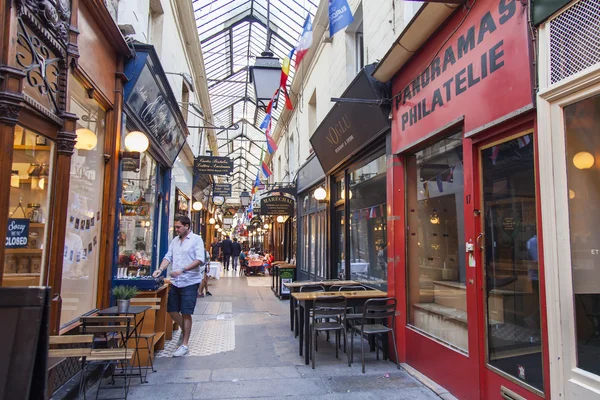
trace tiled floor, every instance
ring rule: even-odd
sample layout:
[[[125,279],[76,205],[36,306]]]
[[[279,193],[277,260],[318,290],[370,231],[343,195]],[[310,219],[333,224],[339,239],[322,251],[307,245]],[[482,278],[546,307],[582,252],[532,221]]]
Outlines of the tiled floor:
[[[140,384],[139,379],[133,379],[128,398],[133,400],[194,399],[345,399],[439,399],[436,395],[403,370],[398,370],[392,362],[376,361],[374,353],[368,354],[366,375],[361,373],[360,358],[349,368],[345,354],[340,350],[340,358],[336,358],[332,339],[329,343],[321,335],[315,370],[304,364],[304,358],[298,355],[298,342],[289,326],[289,304],[287,300],[279,301],[270,290],[270,277],[239,277],[235,271],[225,271],[220,280],[210,280],[212,296],[198,299],[194,315],[189,355],[181,358],[171,357],[176,345],[179,331],[167,345],[164,350],[158,353],[155,362],[157,372],[148,374],[148,383]],[[118,397],[122,392],[103,388],[101,398]]]

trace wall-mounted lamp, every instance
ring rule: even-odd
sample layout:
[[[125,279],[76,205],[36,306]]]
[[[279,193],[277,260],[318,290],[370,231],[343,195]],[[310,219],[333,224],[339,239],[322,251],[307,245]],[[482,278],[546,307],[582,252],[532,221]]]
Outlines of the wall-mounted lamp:
[[[573,163],[575,167],[581,170],[588,169],[589,169],[593,166],[595,161],[594,157],[591,153],[584,151],[580,152],[578,152],[573,158]]]
[[[195,211],[201,211],[203,207],[203,204],[199,201],[194,201],[192,205],[192,209]]]
[[[216,221],[214,217],[213,219],[212,216],[209,220],[209,224],[214,225]]]
[[[283,223],[285,219],[284,218],[284,217],[280,215],[281,216],[277,216],[276,221],[279,223]]]
[[[220,231],[220,225],[219,224],[215,224],[215,229],[216,229]]]
[[[143,153],[148,149],[149,145],[149,141],[147,137],[143,132],[139,131],[132,131],[126,134],[125,141],[125,146],[128,152],[132,152]]]
[[[315,190],[313,195],[315,199],[321,202],[321,201],[325,201],[327,194],[326,190],[322,187],[320,187]]]
[[[97,137],[94,132],[87,128],[80,128],[76,130],[77,139],[76,137],[75,149],[82,150],[91,150],[95,148],[97,144]]]
[[[266,223],[263,225],[263,229],[268,230],[269,229],[269,225],[270,224]]]

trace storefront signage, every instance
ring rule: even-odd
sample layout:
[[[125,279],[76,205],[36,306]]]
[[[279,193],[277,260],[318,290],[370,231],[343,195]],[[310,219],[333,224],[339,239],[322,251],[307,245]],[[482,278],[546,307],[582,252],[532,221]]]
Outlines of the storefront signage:
[[[22,248],[27,247],[28,243],[29,228],[30,220],[25,218],[21,219],[9,218],[8,220],[6,237],[5,248],[9,249]]]
[[[172,165],[180,151],[185,143],[188,132],[185,122],[152,45],[136,45],[136,57],[126,65],[125,75],[133,77],[125,86],[125,107],[129,125],[143,131],[148,135],[156,152]]]
[[[294,207],[295,203],[294,199],[284,196],[269,196],[261,199],[261,212],[263,215],[290,216],[294,215]]]
[[[390,125],[388,120],[389,108],[357,102],[340,102],[335,104],[323,121],[317,128],[310,139],[311,144],[324,171],[328,173],[388,129]],[[342,98],[377,100],[387,96],[386,86],[372,78],[371,73],[374,68],[373,66],[366,66],[349,86]]]
[[[217,196],[230,197],[232,196],[232,188],[231,184],[227,183],[215,183],[213,189],[213,196]]]
[[[473,130],[522,108],[532,104],[532,87],[527,14],[526,6],[515,0],[483,0],[476,3],[465,18],[464,13],[456,13],[451,21],[398,73],[393,85],[394,100],[393,105],[393,151],[400,151],[425,135],[464,116],[464,130],[467,134]]]
[[[199,156],[195,158],[194,171],[195,174],[224,175],[230,175],[233,171],[233,160],[227,157],[209,156]]]

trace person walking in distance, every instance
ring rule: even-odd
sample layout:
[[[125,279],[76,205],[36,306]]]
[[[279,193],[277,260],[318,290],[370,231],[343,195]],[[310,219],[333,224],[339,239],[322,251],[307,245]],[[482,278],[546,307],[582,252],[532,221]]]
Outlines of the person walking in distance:
[[[189,350],[188,345],[192,327],[192,315],[194,311],[199,286],[202,280],[202,268],[207,262],[205,255],[204,243],[201,237],[190,231],[191,222],[189,218],[184,216],[175,217],[174,227],[177,235],[172,241],[159,268],[152,274],[155,278],[159,277],[167,268],[170,263],[172,265],[170,277],[172,286],[168,296],[167,310],[172,318],[182,329],[179,348],[174,352],[173,357],[185,356]]]
[[[217,261],[220,251],[221,243],[215,238],[211,246],[211,252],[212,254],[211,261]]]
[[[221,244],[221,251],[223,255],[223,265],[225,270],[229,270],[230,260],[232,253],[232,241],[231,241],[229,236],[227,235]]]
[[[241,252],[241,246],[237,238],[233,238],[232,249],[232,254],[231,252],[232,258],[233,270],[235,271],[237,270],[238,262],[238,258]]]

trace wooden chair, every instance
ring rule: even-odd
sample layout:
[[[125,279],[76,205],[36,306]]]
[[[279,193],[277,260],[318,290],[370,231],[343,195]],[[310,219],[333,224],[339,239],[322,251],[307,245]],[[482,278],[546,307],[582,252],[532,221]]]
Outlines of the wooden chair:
[[[84,371],[87,358],[91,355],[94,336],[90,334],[91,335],[77,335],[49,336],[49,342],[50,348],[48,351],[48,370],[54,369],[63,359],[76,357],[80,359],[81,366],[80,373],[79,396],[83,395],[84,400],[85,398],[85,386]],[[62,348],[58,346],[69,346],[66,348]]]
[[[94,334],[96,339],[93,344],[103,344],[101,348],[94,346],[90,354],[87,358],[86,367],[90,365],[103,365],[102,377],[108,369],[114,366],[116,370],[120,366],[123,373],[115,376],[125,378],[123,387],[125,394],[124,399],[127,399],[133,368],[133,359],[136,349],[127,348],[127,342],[132,336],[134,329],[135,317],[131,315],[124,316],[89,316],[79,317],[82,323],[81,330],[82,334]],[[97,400],[102,384],[102,379],[98,385],[96,396]],[[115,377],[114,371],[111,372],[112,385],[115,383]],[[135,338],[137,347],[137,338]]]
[[[150,318],[150,322],[155,320],[157,311],[160,310],[160,298],[146,298],[142,297],[140,298],[133,298],[130,300],[132,305],[141,306],[149,306],[150,308],[149,312],[153,313],[154,318]],[[153,350],[156,338],[156,332],[152,326],[153,332],[141,333],[138,335],[139,339],[145,340],[146,347],[148,351],[148,358],[150,362],[150,367],[152,372],[156,372],[153,365]],[[146,372],[148,368],[146,365]]]
[[[363,310],[363,315],[360,324],[357,324],[352,327],[353,331],[359,332],[361,337],[361,348],[362,372],[365,373],[364,340],[366,336],[381,334],[391,332],[396,359],[397,368],[400,369],[398,358],[397,348],[395,334],[395,315],[397,304],[396,298],[383,298],[381,299],[370,299],[365,302]],[[354,335],[351,335],[351,362],[353,362],[353,341]],[[384,324],[389,318],[391,319],[391,326],[385,326]],[[376,352],[377,360],[379,360],[379,350],[376,346]]]

